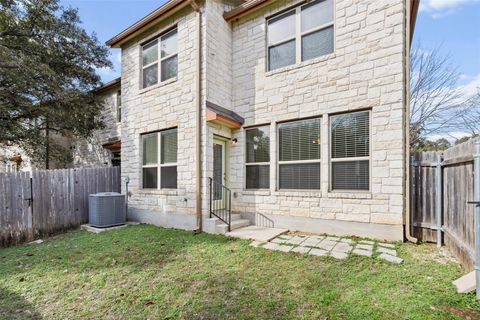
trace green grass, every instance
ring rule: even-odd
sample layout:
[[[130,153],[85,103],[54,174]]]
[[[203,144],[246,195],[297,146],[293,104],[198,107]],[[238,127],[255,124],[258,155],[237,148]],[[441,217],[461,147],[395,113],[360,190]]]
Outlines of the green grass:
[[[451,282],[463,273],[459,266],[442,258],[432,245],[401,244],[398,251],[405,260],[403,265],[395,265],[376,259],[352,256],[345,260],[288,253],[274,252],[248,246],[249,242],[204,234],[194,235],[190,232],[140,225],[99,234],[76,231],[50,239],[42,244],[0,249],[0,319],[169,319],[173,318],[196,319],[381,319],[456,319],[466,315],[473,319],[479,316],[480,307],[473,294],[465,295],[456,294]]]

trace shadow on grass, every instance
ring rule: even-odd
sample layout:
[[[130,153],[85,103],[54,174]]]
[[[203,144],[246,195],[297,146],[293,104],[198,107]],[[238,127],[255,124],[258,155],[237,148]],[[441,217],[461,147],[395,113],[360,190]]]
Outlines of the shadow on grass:
[[[33,319],[42,319],[42,317],[35,309],[32,305],[19,295],[9,291],[4,288],[0,287],[0,319],[10,319],[14,320]]]

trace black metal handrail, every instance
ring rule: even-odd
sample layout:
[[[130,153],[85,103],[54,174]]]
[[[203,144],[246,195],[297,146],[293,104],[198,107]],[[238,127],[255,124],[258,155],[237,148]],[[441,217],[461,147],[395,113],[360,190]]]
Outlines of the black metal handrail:
[[[274,221],[266,216],[260,213],[256,212],[255,215],[255,225],[258,226],[269,228],[274,228]]]
[[[225,186],[215,181],[211,178],[209,178],[210,199],[209,210],[210,214],[210,218],[212,218],[212,215],[218,218],[228,226],[228,231],[230,231],[231,221],[231,190]]]

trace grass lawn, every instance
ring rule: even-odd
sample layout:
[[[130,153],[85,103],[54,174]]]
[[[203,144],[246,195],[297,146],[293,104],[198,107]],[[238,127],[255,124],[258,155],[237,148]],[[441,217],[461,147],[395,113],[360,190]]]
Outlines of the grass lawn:
[[[439,255],[434,245],[402,244],[397,253],[406,260],[403,265],[395,265],[376,259],[352,256],[345,260],[288,253],[275,252],[248,246],[249,242],[206,234],[194,235],[190,232],[167,229],[144,225],[139,225],[99,234],[76,231],[50,239],[42,244],[0,249],[0,319],[168,319],[172,318],[197,319],[288,319],[292,318],[315,319],[458,319],[468,316],[473,320],[480,316],[480,305],[473,294],[465,295],[456,294],[451,282],[463,273],[460,267]]]

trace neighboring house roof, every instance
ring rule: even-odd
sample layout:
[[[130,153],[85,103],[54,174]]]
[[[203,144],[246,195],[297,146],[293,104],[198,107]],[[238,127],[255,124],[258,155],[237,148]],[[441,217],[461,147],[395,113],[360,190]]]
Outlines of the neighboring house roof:
[[[121,77],[119,77],[115,79],[106,83],[100,87],[95,90],[96,93],[101,93],[106,91],[117,86],[120,86],[121,82]]]
[[[125,42],[132,38],[139,33],[149,28],[154,24],[158,22],[160,18],[163,19],[179,10],[180,9],[186,7],[192,0],[170,0],[164,4],[124,30],[106,42],[107,45],[113,47],[118,48]]]

